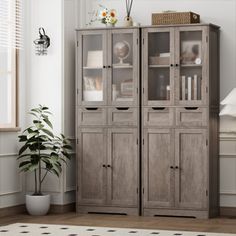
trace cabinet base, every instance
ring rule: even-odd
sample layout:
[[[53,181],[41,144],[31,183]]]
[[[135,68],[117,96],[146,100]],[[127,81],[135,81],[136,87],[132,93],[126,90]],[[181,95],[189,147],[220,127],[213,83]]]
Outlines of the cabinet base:
[[[127,215],[131,215],[135,216],[139,215],[139,211],[138,208],[128,208],[114,207],[100,206],[102,207],[94,206],[83,206],[79,205],[81,206],[77,206],[77,213],[85,214],[86,213],[91,213],[108,214],[116,214]]]
[[[208,219],[209,217],[209,213],[208,211],[192,210],[188,210],[170,209],[149,209],[145,208],[144,210],[143,208],[143,215],[146,216],[168,216],[185,217],[192,217],[202,219]]]

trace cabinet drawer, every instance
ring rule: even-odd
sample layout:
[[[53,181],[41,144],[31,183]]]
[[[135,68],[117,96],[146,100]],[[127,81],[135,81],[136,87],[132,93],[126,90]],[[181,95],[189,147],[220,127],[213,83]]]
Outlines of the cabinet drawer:
[[[78,111],[78,124],[81,125],[106,125],[106,110],[105,108],[95,107],[88,107],[86,108],[79,108]]]
[[[207,108],[191,107],[187,107],[183,108],[176,108],[176,125],[179,126],[206,126],[207,124]]]
[[[123,107],[118,107],[114,108],[109,108],[108,113],[109,113],[108,117],[109,121],[109,125],[137,125],[138,119],[138,110],[137,108]]]
[[[173,125],[174,117],[174,110],[173,108],[163,107],[153,107],[149,108],[144,108],[144,125],[147,126],[171,126]]]

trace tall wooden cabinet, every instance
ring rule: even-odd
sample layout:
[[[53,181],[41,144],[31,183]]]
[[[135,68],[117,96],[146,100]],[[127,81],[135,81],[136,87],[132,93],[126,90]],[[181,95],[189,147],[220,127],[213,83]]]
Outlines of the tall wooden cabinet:
[[[140,112],[139,101],[139,63],[140,59],[139,54],[139,28],[103,28],[101,29],[77,30],[77,135],[78,139],[77,152],[78,167],[77,178],[77,212],[94,212],[113,213],[130,214],[139,215],[139,190],[140,186],[139,175],[140,158],[139,137],[139,116]]]
[[[144,215],[172,215],[202,217],[206,218],[218,214],[218,123],[219,101],[219,44],[218,27],[211,25],[199,25],[194,25],[162,27],[146,27],[142,29],[142,103],[142,139],[143,144],[142,153],[142,209]]]
[[[219,101],[219,27],[206,24],[182,25],[134,28],[115,28],[81,29],[76,31],[77,37],[77,96],[76,103],[77,115],[76,119],[77,139],[77,212],[96,212],[129,214],[190,216],[207,218],[218,214],[218,123]]]

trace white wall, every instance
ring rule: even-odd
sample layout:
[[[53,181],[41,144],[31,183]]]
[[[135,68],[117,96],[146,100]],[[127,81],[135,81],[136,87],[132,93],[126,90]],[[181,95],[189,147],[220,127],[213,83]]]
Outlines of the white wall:
[[[75,55],[74,30],[76,23],[76,17],[77,5],[75,0],[35,0],[30,3],[30,26],[31,31],[28,36],[30,43],[38,37],[38,28],[43,26],[52,43],[48,49],[48,56],[39,56],[35,55],[35,49],[33,43],[30,44],[28,64],[27,89],[27,111],[40,103],[49,107],[53,114],[53,118],[54,130],[58,133],[63,133],[73,141],[75,137],[74,120],[75,115],[74,113],[75,107],[74,100],[74,86],[75,66],[74,61]],[[65,167],[59,179],[57,177],[49,175],[43,185],[43,192],[49,192],[52,196],[52,204],[66,204],[75,201],[75,166],[69,163],[68,168]],[[32,177],[28,174],[27,183],[27,191],[32,191],[34,182]],[[74,163],[74,155],[71,162]]]

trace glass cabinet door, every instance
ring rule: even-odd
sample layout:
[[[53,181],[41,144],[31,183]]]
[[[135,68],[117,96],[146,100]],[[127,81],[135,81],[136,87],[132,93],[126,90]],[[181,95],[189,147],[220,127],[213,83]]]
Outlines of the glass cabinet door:
[[[138,29],[126,30],[125,31],[121,30],[113,30],[110,32],[108,52],[109,52],[108,59],[108,64],[110,64],[111,70],[109,74],[110,75],[109,84],[109,103],[112,105],[137,105],[138,95],[138,78],[139,74],[137,66],[139,59],[139,50]]]
[[[206,45],[203,40],[206,36],[206,34],[202,28],[196,29],[196,27],[192,30],[188,28],[179,28],[176,33],[177,48],[176,57],[176,66],[179,67],[177,71],[177,79],[178,77],[177,86],[177,103],[181,104],[192,105],[200,105],[205,103],[206,83],[206,54],[207,50]]]
[[[169,105],[173,103],[173,89],[174,85],[173,56],[174,58],[173,49],[173,44],[174,40],[173,33],[173,29],[145,29],[143,36],[144,45],[143,50],[143,71],[144,75],[143,79],[144,91],[144,105]]]
[[[106,60],[106,56],[104,51],[106,43],[106,32],[96,31],[91,32],[89,31],[86,32],[81,32],[79,43],[79,48],[80,46],[79,52],[83,55],[78,55],[79,69],[79,73],[81,78],[82,78],[79,82],[79,103],[85,105],[105,105],[106,101]]]

